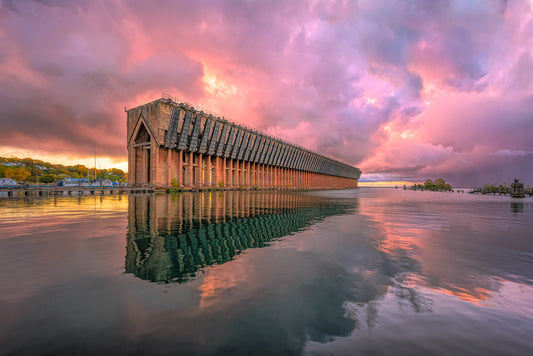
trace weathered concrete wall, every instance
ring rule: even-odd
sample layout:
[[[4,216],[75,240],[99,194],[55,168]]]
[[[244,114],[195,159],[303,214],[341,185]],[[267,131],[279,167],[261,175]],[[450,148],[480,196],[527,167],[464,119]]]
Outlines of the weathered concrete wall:
[[[129,182],[136,185],[148,184],[165,187],[172,186],[203,188],[201,187],[286,188],[347,188],[357,187],[357,181],[361,172],[356,168],[252,130],[203,112],[187,104],[163,98],[127,111],[128,150],[129,164]]]

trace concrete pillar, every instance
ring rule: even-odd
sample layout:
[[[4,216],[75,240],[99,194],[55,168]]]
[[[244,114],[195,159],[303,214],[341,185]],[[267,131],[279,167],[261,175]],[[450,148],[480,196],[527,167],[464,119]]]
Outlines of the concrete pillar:
[[[206,184],[208,187],[212,187],[213,186],[212,179],[212,157],[210,156],[206,156],[207,164],[207,171]]]
[[[200,154],[196,154],[198,155],[195,155],[196,161],[195,187],[202,187],[203,185],[203,162],[202,155]]]
[[[217,172],[217,180],[216,184],[220,186],[220,185],[225,186],[225,158],[218,157],[216,158]]]
[[[259,172],[259,167],[258,163],[254,163],[254,167],[255,171],[254,176],[254,186],[260,187]]]
[[[239,161],[234,159],[232,159],[233,163],[233,169],[232,167],[233,173],[232,171],[233,177],[233,186],[239,187]]]
[[[239,188],[241,184],[240,180],[241,172],[240,161],[236,159],[235,161],[234,159],[234,177],[235,185]]]
[[[189,186],[189,172],[188,174],[189,166],[189,155],[185,152],[183,152],[183,186],[185,187]]]
[[[250,187],[253,187],[255,183],[254,184],[254,179],[255,169],[254,165],[251,161],[250,163],[250,168],[249,166],[250,172]]]
[[[245,162],[246,171],[245,172],[245,186],[249,187],[247,188],[251,187],[250,178],[250,174],[251,166],[250,162]]]
[[[253,163],[251,165],[251,186],[254,187],[255,187],[257,183],[256,178],[256,173],[257,175],[256,169],[256,165],[257,164]]]
[[[151,176],[149,182],[152,184],[160,184],[159,179],[158,181],[159,175],[159,151],[160,151],[158,146],[157,146],[154,141],[151,146],[151,152],[150,158],[152,162],[149,162],[152,166],[150,170],[150,174]]]
[[[263,165],[263,174],[264,180],[263,185],[266,189],[268,186],[268,166],[264,164]]]
[[[226,180],[227,185],[231,187],[234,185],[233,178],[233,161],[232,159],[228,159],[226,160],[227,164],[227,182]]]
[[[249,164],[249,186],[252,187],[254,186],[254,165],[251,161]]]
[[[260,184],[261,188],[264,188],[265,186],[265,169],[264,164],[260,164]]]
[[[244,177],[245,172],[245,168],[244,161],[240,160],[242,161],[239,161],[239,165],[240,169],[239,174],[239,185],[245,186]]]
[[[177,168],[176,177],[178,185],[179,186],[183,186],[183,151],[178,151],[176,152],[177,158]]]
[[[166,153],[167,155],[167,163],[165,166],[165,173],[166,186],[170,186],[171,185],[171,181],[172,163],[172,150],[170,149],[168,149]]]
[[[219,177],[218,173],[219,169],[218,162],[218,158],[214,156],[212,156],[212,157],[214,163],[212,179],[212,185],[214,186],[218,186]]]
[[[247,179],[249,170],[248,166],[248,162],[242,161],[243,167],[243,183],[244,187],[249,187],[249,185]]]
[[[194,185],[194,173],[193,165],[194,159],[194,154],[193,152],[189,152],[188,155],[188,163],[189,161],[188,168],[188,173],[187,171],[188,176],[187,177],[188,181],[188,185],[189,187],[193,187]]]
[[[222,162],[222,177],[224,187],[225,187],[229,184],[227,180],[227,163],[228,163],[226,158],[221,158]]]
[[[255,185],[259,187],[261,187],[261,177],[260,164],[256,163],[255,165],[256,171],[255,179],[256,179]]]

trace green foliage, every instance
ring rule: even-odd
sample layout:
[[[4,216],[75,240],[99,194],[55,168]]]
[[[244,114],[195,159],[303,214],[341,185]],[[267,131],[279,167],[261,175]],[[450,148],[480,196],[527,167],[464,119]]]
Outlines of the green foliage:
[[[176,187],[180,186],[179,185],[176,179],[174,179],[176,178],[172,179],[171,183],[172,187],[176,188]]]
[[[6,171],[11,168],[23,168],[30,174],[24,179],[30,179],[33,181],[37,181],[37,177],[39,177],[39,181],[42,181],[42,177],[49,174],[54,175],[57,180],[64,178],[85,178],[94,179],[95,168],[89,168],[83,165],[66,166],[59,164],[53,164],[39,160],[34,160],[30,158],[18,158],[14,157],[10,158],[0,157],[0,162],[11,164],[15,164],[15,166],[7,166],[0,164],[0,177],[6,177]],[[96,171],[96,178],[108,179],[117,182],[126,182],[126,173],[120,169],[114,168],[109,169],[101,169]]]
[[[504,181],[504,184],[500,184],[497,186],[493,184],[486,184],[479,188],[475,188],[468,193],[475,194],[489,194],[508,195],[512,194],[513,189],[510,183]],[[524,193],[530,196],[533,196],[533,188],[529,185],[525,185]]]
[[[440,191],[452,191],[452,187],[448,184],[447,184],[443,178],[439,178],[434,181],[434,182],[430,179],[426,180],[423,185],[421,184],[415,184],[409,189],[414,190],[419,190]],[[405,185],[404,188],[405,190]]]
[[[436,179],[434,184],[438,187],[441,186],[445,186],[446,184],[445,180],[441,178],[437,178],[439,179]]]
[[[18,182],[25,181],[29,176],[30,178],[31,174],[28,170],[23,167],[19,167],[13,168],[14,167],[10,167],[5,170],[4,175],[5,173],[5,178],[9,178],[13,179]]]
[[[224,188],[224,183],[221,181],[219,181],[218,184],[218,186],[222,188],[223,186]]]
[[[435,185],[431,179],[427,179],[425,183],[424,184],[424,189],[427,190],[432,190],[435,186]]]
[[[53,174],[46,174],[39,178],[39,181],[42,183],[52,183],[57,180],[57,176]]]

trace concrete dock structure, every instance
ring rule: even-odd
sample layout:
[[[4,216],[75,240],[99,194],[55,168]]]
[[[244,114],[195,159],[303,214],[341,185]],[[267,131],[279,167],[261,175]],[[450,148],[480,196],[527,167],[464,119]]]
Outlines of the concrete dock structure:
[[[206,188],[211,187],[246,188],[356,188],[361,171],[354,167],[291,144],[249,128],[239,125],[191,104],[168,95],[164,95],[161,99],[127,110],[128,182],[133,185],[148,185],[162,187]]]

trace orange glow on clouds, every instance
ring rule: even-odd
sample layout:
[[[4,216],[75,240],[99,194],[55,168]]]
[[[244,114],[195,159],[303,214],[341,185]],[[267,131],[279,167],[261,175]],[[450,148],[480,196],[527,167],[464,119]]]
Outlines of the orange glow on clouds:
[[[161,7],[120,0],[109,3],[90,2],[82,6],[68,1],[52,7],[40,2],[10,2],[0,12],[0,40],[3,48],[0,57],[0,154],[32,157],[60,164],[82,163],[90,166],[92,146],[102,147],[101,166],[126,169],[125,114],[123,110],[158,99],[163,91],[243,124],[363,169],[363,174],[383,174],[383,180],[409,181],[441,176],[453,185],[504,181],[508,175],[533,180],[531,167],[533,146],[529,133],[533,130],[532,82],[529,77],[533,67],[533,17],[531,2],[474,2],[466,13],[449,1],[438,6],[404,6],[402,2],[379,0],[363,3],[338,2],[334,7],[315,4],[304,6],[299,2],[253,2],[244,6],[231,2],[173,2]],[[519,152],[517,156],[493,156],[494,152]],[[188,14],[176,22],[175,14]]]
[[[410,186],[414,184],[419,184],[417,183],[406,181],[378,181],[376,182],[360,182],[358,183],[359,187],[394,187],[398,186],[403,188],[403,185]]]
[[[30,158],[47,162],[54,164],[61,164],[67,166],[80,164],[90,168],[95,167],[95,163],[94,154],[92,157],[84,156],[76,156],[45,154],[38,152],[16,148],[4,147],[0,147],[0,156],[8,158],[12,157],[25,158]],[[127,159],[120,159],[109,157],[102,157],[98,156],[98,152],[97,150],[96,163],[96,169],[102,169],[117,168],[127,172],[128,168],[128,164]]]

